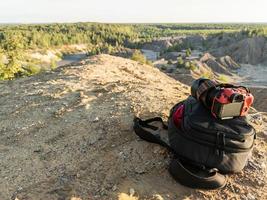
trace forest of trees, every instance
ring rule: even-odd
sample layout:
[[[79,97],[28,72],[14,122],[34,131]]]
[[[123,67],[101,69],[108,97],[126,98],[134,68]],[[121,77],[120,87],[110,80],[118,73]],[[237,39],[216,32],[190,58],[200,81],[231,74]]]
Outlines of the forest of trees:
[[[96,44],[107,43],[113,45],[122,45],[137,38],[137,35],[134,31],[132,26],[102,24],[88,23],[79,23],[75,24],[61,24],[27,25],[16,25],[2,26],[0,29],[0,43],[2,48],[2,41],[8,40],[10,37],[15,36],[19,38],[21,45],[24,49],[45,48],[60,46],[64,44],[74,44],[87,43]]]
[[[81,44],[87,44],[89,48],[89,55],[98,54],[103,52],[107,53],[111,53],[115,47],[122,46],[128,46],[134,48],[134,41],[138,38],[138,34],[134,30],[133,26],[123,25],[95,24],[97,23],[77,23],[75,24],[54,24],[32,25],[8,25],[0,27],[0,79],[12,79],[16,77],[32,74],[36,72],[37,66],[34,66],[27,56],[27,51],[31,50],[50,49],[61,47],[62,45]]]
[[[88,47],[88,54],[91,55],[102,53],[111,53],[117,49],[117,47],[125,47],[135,49],[139,49],[143,43],[148,42],[155,38],[188,34],[215,35],[224,32],[234,33],[239,32],[249,37],[260,35],[267,35],[267,29],[265,25],[249,24],[248,25],[242,24],[112,24],[90,23],[74,23],[70,24],[49,24],[27,25],[0,25],[0,79],[14,79],[12,78],[33,74],[39,72],[38,67],[34,65],[33,61],[27,56],[27,51],[34,50],[56,49],[63,45],[80,44],[86,44]]]

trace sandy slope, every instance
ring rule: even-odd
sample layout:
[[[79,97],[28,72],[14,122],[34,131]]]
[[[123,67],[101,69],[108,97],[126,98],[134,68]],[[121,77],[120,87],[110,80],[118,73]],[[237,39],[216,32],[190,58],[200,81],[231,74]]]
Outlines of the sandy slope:
[[[126,59],[105,55],[99,55],[83,61],[75,65],[62,67],[52,72],[8,82],[0,83],[0,181],[0,199],[50,199],[70,199],[75,197],[82,199],[198,199],[231,199],[246,199],[246,196],[261,199],[267,196],[264,192],[266,168],[266,137],[261,132],[252,158],[244,171],[240,174],[232,175],[227,186],[223,189],[218,191],[196,191],[182,186],[174,182],[167,172],[169,157],[168,153],[160,147],[140,140],[132,131],[132,121],[135,114],[142,117],[159,116],[167,117],[169,110],[173,104],[185,98],[188,94],[188,87],[178,82],[150,66],[142,65]],[[263,125],[258,125],[261,131]]]

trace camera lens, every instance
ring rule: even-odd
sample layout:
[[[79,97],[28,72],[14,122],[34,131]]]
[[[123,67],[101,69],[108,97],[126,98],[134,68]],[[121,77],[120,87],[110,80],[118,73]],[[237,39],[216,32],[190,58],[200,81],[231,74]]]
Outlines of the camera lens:
[[[240,94],[236,93],[235,93],[231,95],[230,100],[232,102],[242,102],[244,100],[244,96]]]

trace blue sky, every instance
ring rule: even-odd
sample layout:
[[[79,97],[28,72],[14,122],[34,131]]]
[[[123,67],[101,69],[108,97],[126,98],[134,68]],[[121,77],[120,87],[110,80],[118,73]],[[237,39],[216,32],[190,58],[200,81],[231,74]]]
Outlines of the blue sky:
[[[136,22],[138,23],[147,22],[153,23],[158,22],[169,22],[173,23],[186,22],[267,22],[267,0],[160,0],[86,0],[3,0],[0,4],[0,23],[21,23],[58,22],[76,22],[83,21],[106,22],[121,22],[119,23]]]

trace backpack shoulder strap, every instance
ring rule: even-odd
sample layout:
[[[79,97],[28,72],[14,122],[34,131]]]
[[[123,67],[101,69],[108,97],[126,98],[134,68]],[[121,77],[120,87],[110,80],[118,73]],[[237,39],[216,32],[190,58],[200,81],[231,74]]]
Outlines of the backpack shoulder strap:
[[[145,120],[143,120],[137,117],[135,117],[134,120],[134,125],[133,127],[136,134],[141,138],[149,142],[158,144],[162,146],[167,148],[168,150],[173,151],[169,144],[168,144],[159,137],[161,136],[153,134],[147,130],[143,129],[146,128],[148,128],[154,130],[154,131],[158,129],[159,128],[149,124],[149,123],[157,121],[157,122],[161,122],[162,126],[163,129],[167,130],[168,128],[168,126],[164,124],[162,118],[158,117],[152,118]]]

